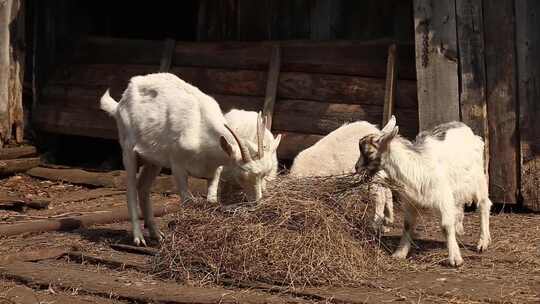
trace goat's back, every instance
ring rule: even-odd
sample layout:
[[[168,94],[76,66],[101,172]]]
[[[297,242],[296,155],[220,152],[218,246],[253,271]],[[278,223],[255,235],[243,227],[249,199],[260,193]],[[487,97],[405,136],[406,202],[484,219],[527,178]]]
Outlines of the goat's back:
[[[359,139],[369,134],[380,133],[380,130],[374,125],[365,121],[359,121],[345,124],[322,138],[312,146],[299,153],[294,160],[290,172],[291,175],[299,177],[314,176],[326,176],[353,173],[355,169],[355,165],[360,155],[358,144]]]

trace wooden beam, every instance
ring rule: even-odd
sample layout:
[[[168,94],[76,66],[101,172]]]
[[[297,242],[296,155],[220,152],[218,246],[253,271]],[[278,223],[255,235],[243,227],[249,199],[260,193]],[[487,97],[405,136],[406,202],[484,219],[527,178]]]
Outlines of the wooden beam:
[[[517,202],[519,186],[518,180],[519,164],[518,146],[519,144],[517,107],[516,60],[514,0],[499,0],[497,1],[483,1],[484,30],[486,74],[486,82],[487,110],[488,114],[490,162],[489,166],[490,186],[490,197],[494,202],[499,203],[513,204]]]
[[[24,251],[11,254],[4,255],[0,257],[0,265],[14,263],[12,262],[20,261],[31,262],[50,259],[55,259],[60,257],[66,254],[70,251],[70,248],[65,246],[56,246],[54,247],[47,247],[28,251]]]
[[[396,44],[392,44],[388,50],[387,73],[386,77],[385,94],[383,113],[383,117],[381,127],[385,126],[393,114],[396,101],[397,79],[397,48]]]
[[[263,114],[267,119],[267,127],[270,131],[272,127],[272,122],[274,111],[274,106],[276,99],[279,81],[280,70],[281,62],[281,51],[280,46],[281,45],[277,44],[272,47],[272,51],[269,63],[267,78],[266,91],[264,104],[263,109]]]
[[[515,1],[516,17],[516,43],[518,70],[519,121],[521,168],[520,190],[524,206],[535,211],[540,211],[540,18],[540,1],[530,0]]]
[[[164,46],[160,64],[160,72],[168,72],[172,64],[172,60],[175,48],[176,43],[174,39],[167,38],[164,42]]]
[[[484,53],[484,38],[482,8],[482,0],[456,0],[456,12],[457,32],[459,45],[460,81],[460,108],[462,121],[470,127],[476,135],[480,136],[484,139],[485,145],[485,151],[484,156],[486,173],[488,174],[489,154],[489,147],[486,94],[486,75]]]
[[[10,68],[10,15],[12,4],[12,0],[7,0],[0,2],[0,148],[4,147],[3,146],[10,137],[9,118],[9,90]]]
[[[420,131],[429,129],[439,124],[460,119],[459,110],[457,47],[455,10],[455,0],[414,0],[415,37],[418,96],[419,127]]]
[[[35,156],[37,152],[36,148],[33,146],[18,146],[20,147],[15,147],[5,148],[1,150],[0,151],[0,160],[13,159],[15,159],[25,157]]]
[[[24,0],[11,0],[12,4],[10,20],[10,34],[11,38],[10,55],[10,70],[9,93],[9,113],[10,135],[14,134],[16,143],[22,143],[24,131],[23,98],[23,89],[25,65],[25,15]]]
[[[0,160],[0,175],[6,175],[15,173],[24,172],[35,167],[39,166],[40,162],[40,157],[33,157],[29,158],[26,158],[6,160]]]

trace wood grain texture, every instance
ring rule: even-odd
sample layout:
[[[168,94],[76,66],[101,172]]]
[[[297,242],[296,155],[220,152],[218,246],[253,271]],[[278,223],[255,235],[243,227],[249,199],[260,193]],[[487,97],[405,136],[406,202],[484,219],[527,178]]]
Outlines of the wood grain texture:
[[[279,80],[281,61],[281,50],[279,44],[278,44],[273,47],[269,63],[266,88],[265,99],[263,109],[263,115],[266,117],[267,121],[266,127],[271,130],[274,111],[274,107],[277,95]]]
[[[483,1],[485,47],[486,76],[487,86],[486,93],[489,130],[490,160],[489,166],[490,186],[490,194],[493,202],[512,204],[516,203],[519,187],[518,181],[519,161],[518,148],[519,144],[516,87],[515,23],[514,12],[514,0],[500,0],[498,1]]]
[[[528,0],[520,0],[515,2],[516,14],[516,43],[518,70],[519,119],[521,166],[521,173],[520,188],[524,206],[535,211],[540,211],[540,18],[540,1]]]
[[[484,155],[486,172],[488,171],[489,157],[489,147],[486,94],[486,76],[484,54],[484,40],[483,25],[482,4],[482,0],[456,0],[456,13],[457,31],[459,48],[460,78],[460,102],[461,120],[471,128],[475,134],[482,137],[485,143],[485,151]]]
[[[9,90],[10,68],[10,34],[9,30],[11,5],[13,1],[9,0],[0,2],[0,149],[10,136],[9,113]]]
[[[459,103],[456,29],[455,16],[455,0],[414,0],[415,37],[418,96],[419,126],[421,130],[429,129],[436,125],[450,121],[459,120]]]
[[[397,46],[394,44],[389,47],[388,54],[387,71],[385,89],[383,116],[381,126],[385,126],[393,114],[396,101],[397,79]]]

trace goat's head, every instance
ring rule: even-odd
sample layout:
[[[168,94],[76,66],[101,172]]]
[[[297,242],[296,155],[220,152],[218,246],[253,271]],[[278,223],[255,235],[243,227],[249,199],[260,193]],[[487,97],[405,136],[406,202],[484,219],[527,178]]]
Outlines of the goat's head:
[[[228,142],[224,136],[221,136],[220,143],[222,148],[234,162],[231,173],[232,177],[237,184],[240,185],[250,200],[259,200],[262,196],[265,186],[265,179],[273,172],[275,165],[275,159],[276,151],[281,140],[281,135],[278,135],[274,138],[267,130],[266,125],[266,116],[264,119],[260,111],[257,120],[257,143],[253,143],[252,141],[238,137],[232,129],[226,125],[225,126],[233,136],[238,145],[238,151]],[[267,139],[265,146],[265,134],[270,134],[270,140]]]
[[[396,125],[396,120],[393,115],[384,128],[382,129],[380,134],[370,134],[363,137],[359,140],[359,146],[360,154],[355,167],[357,173],[365,171],[371,175],[373,175],[381,170],[381,157],[388,149],[390,142],[395,138],[398,133],[399,129]]]

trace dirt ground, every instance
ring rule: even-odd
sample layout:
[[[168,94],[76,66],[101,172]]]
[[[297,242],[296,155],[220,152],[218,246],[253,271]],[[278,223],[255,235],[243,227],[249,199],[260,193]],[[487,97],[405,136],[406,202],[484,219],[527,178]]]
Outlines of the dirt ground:
[[[121,266],[89,259],[76,259],[72,255],[32,262],[33,273],[24,274],[24,263],[15,262],[5,266],[0,266],[0,303],[189,303],[186,297],[190,294],[193,303],[229,302],[272,303],[288,302],[293,303],[321,302],[354,303],[540,303],[540,214],[493,213],[491,219],[493,243],[487,253],[479,254],[474,251],[478,235],[479,219],[476,213],[467,213],[464,222],[466,234],[460,239],[465,265],[458,269],[449,268],[443,263],[446,256],[445,244],[437,224],[431,216],[426,216],[418,229],[419,238],[409,260],[414,270],[406,270],[383,274],[358,288],[309,288],[302,290],[283,292],[263,288],[230,286],[222,287],[210,286],[206,289],[198,287],[182,286],[175,282],[163,281],[150,274],[149,256],[118,251],[109,246],[116,243],[130,244],[129,222],[90,226],[67,232],[36,233],[0,238],[0,257],[55,246],[76,246],[76,251],[87,255],[120,262]],[[16,175],[0,181],[0,192],[6,195],[51,200],[49,210],[28,210],[23,212],[0,210],[0,226],[19,222],[74,215],[125,206],[125,198],[123,193],[90,200],[72,201],[96,190],[64,183],[35,179],[25,175]],[[391,251],[398,242],[400,230],[400,222],[380,239]],[[152,195],[152,201],[168,204],[178,204],[177,195]],[[158,220],[165,232],[171,215],[167,215]],[[177,300],[173,301],[168,298],[169,294]],[[111,292],[102,292],[107,286]],[[12,276],[15,271],[20,276]]]

